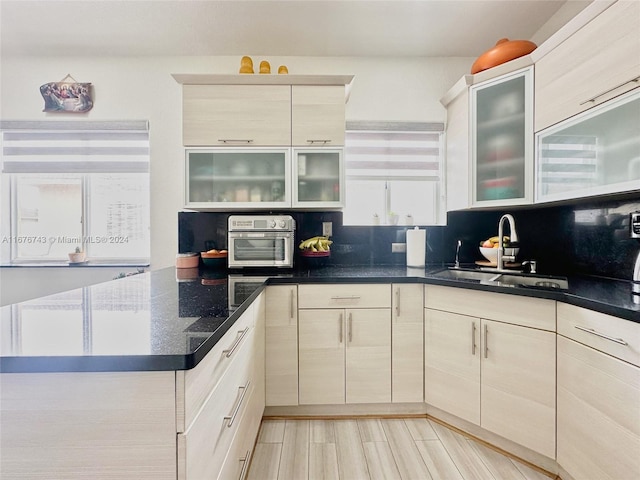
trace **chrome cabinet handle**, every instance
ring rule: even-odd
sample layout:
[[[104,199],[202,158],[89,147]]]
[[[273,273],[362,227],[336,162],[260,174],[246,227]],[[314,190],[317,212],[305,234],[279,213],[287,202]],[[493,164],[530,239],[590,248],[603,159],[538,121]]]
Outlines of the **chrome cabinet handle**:
[[[488,358],[488,327],[486,323],[484,326],[484,358]]]
[[[353,295],[349,296],[333,296],[332,295],[331,300],[356,300],[361,298],[361,296],[357,295]]]
[[[307,143],[312,144],[319,143],[326,144],[331,142],[333,140],[329,139],[306,139]]]
[[[294,292],[293,287],[290,291],[290,319],[292,320],[294,317]]]
[[[472,322],[472,355],[475,355],[476,348],[476,344],[475,340],[476,336],[476,326],[475,322]]]
[[[396,295],[396,314],[399,318],[400,314],[400,290],[401,289],[397,288],[395,293]]]
[[[236,403],[235,408],[232,408],[233,412],[230,416],[225,416],[223,419],[228,422],[227,425],[228,428],[232,426],[239,411],[245,397],[247,391],[251,381],[247,381],[246,385],[237,388],[242,391],[238,401]]]
[[[225,144],[230,143],[244,143],[249,144],[253,142],[253,139],[218,139],[218,142],[225,143]]]
[[[343,331],[344,327],[343,320],[343,315],[344,314],[340,313],[339,318],[339,343],[342,343],[343,341]]]
[[[349,315],[349,319],[348,336],[348,341],[351,342],[352,342],[352,314],[350,311]]]
[[[249,330],[249,327],[247,327],[243,330],[238,332],[239,336],[237,337],[235,341],[229,349],[223,351],[222,353],[225,354],[227,358],[230,358],[239,345],[242,340]]]
[[[606,335],[596,331],[596,330],[576,325],[574,327],[579,330],[586,332],[616,343],[622,345],[627,346],[628,344],[625,340],[621,338],[617,338]]]
[[[251,452],[251,450],[248,450],[245,455],[245,457],[240,459],[239,461],[243,463],[243,466],[239,475],[238,480],[243,480],[246,476],[249,464],[249,460]]]
[[[589,103],[594,103],[596,99],[621,87],[627,84],[632,82],[637,83],[640,81],[640,77],[636,77],[636,78],[631,79],[620,84],[593,97],[587,100],[580,103],[579,105],[583,105]]]

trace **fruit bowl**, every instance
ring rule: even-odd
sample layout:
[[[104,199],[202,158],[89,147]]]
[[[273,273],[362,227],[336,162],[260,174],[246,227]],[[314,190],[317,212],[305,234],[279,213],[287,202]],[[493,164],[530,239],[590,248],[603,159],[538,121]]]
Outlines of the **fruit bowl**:
[[[219,268],[226,267],[227,263],[228,251],[208,251],[206,252],[201,252],[201,256],[203,264],[208,267],[212,267]]]
[[[497,263],[497,256],[498,248],[493,248],[479,247],[481,254],[489,261],[494,264]],[[504,252],[505,251],[504,255],[509,256],[514,256],[518,254],[520,248],[513,248],[508,247],[504,248]]]

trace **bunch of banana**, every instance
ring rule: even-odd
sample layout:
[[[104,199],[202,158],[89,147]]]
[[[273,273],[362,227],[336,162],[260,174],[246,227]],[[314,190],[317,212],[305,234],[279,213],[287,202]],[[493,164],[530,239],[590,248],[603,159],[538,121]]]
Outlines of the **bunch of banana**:
[[[499,244],[499,236],[494,236],[490,238],[481,242],[480,241],[480,246],[486,248],[498,248]],[[504,246],[508,246],[510,241],[510,237],[508,236],[503,236],[503,244]]]
[[[307,249],[316,252],[323,252],[330,251],[330,246],[333,242],[324,236],[318,236],[302,241],[299,245],[299,249],[303,250]]]

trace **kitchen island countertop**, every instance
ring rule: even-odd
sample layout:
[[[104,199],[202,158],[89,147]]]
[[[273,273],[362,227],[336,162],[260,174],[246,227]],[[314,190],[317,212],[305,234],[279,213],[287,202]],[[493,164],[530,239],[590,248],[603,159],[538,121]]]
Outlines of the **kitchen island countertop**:
[[[189,278],[182,278],[181,272],[172,267],[115,280],[0,308],[0,372],[127,371],[180,370],[193,368],[228,330],[258,295],[265,284],[340,283],[425,283],[552,299],[568,303],[640,323],[640,305],[633,302],[630,282],[593,277],[569,277],[569,289],[565,291],[490,285],[468,281],[439,279],[431,274],[444,267],[410,268],[403,266],[345,266],[271,273],[239,274],[212,272],[202,269]]]

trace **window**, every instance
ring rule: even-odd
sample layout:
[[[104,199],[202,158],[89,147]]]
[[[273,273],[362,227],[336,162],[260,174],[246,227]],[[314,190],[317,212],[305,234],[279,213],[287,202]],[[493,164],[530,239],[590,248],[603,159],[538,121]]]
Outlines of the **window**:
[[[442,149],[444,124],[407,123],[347,122],[345,153],[346,171],[346,207],[343,213],[344,223],[349,225],[396,224],[408,224],[431,225],[444,224],[444,189]]]
[[[147,121],[123,122],[90,122],[68,121],[55,122],[3,121],[0,125],[2,132],[2,186],[0,192],[0,207],[2,214],[0,249],[2,264],[59,264],[68,262],[68,255],[78,247],[85,252],[89,264],[148,265],[150,246],[149,235],[150,222],[149,141]]]

